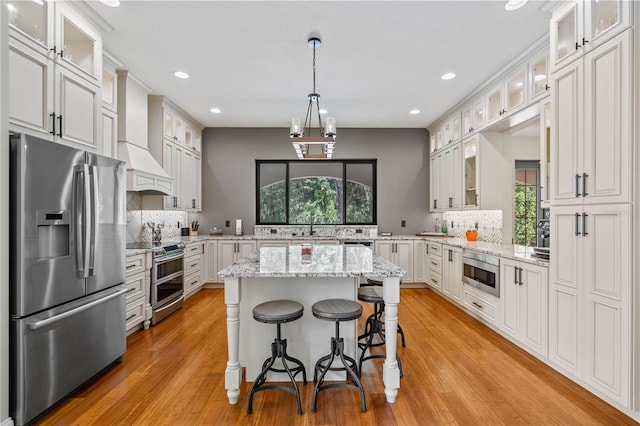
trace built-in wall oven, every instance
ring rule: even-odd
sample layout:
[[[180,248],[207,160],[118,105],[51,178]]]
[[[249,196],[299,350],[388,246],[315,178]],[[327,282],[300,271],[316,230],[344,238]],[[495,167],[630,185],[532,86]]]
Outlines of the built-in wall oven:
[[[462,255],[463,267],[463,282],[495,296],[499,298],[500,294],[499,276],[500,264],[499,257],[483,253],[468,250],[464,250]]]
[[[152,324],[156,324],[169,315],[182,307],[184,300],[184,276],[183,272],[184,246],[183,242],[172,244],[164,245],[158,249],[154,250],[151,283],[151,303],[153,311],[151,320]]]

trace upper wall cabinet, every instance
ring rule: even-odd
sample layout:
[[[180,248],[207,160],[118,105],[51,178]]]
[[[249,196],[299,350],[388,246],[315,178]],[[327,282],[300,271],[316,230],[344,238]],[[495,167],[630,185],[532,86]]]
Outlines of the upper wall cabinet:
[[[548,54],[545,54],[529,63],[528,78],[529,103],[532,103],[549,95],[549,88],[550,90],[548,75]]]
[[[202,196],[201,185],[201,141],[202,127],[163,95],[149,95],[148,124],[149,150],[157,161],[161,164],[166,173],[174,179],[176,189],[174,196],[166,196],[161,204],[157,202],[159,197],[154,197],[156,205],[149,201],[147,206],[151,208],[174,210],[201,211],[201,200]]]
[[[631,82],[632,60],[632,32],[628,31],[619,35],[553,75],[551,130],[551,166],[552,204],[618,203],[631,201],[632,161],[632,86]]]
[[[485,120],[484,116],[485,112],[484,102],[484,98],[480,97],[469,104],[462,111],[462,136],[465,137],[483,128],[485,124]]]
[[[631,23],[631,8],[634,2],[626,0],[576,0],[554,11],[550,24],[551,56],[551,68],[554,72],[567,65],[585,53],[605,42],[629,27]]]
[[[526,90],[526,68],[519,70],[503,81],[497,84],[494,88],[489,90],[486,96],[486,126],[491,125],[501,120],[516,111],[525,106],[527,101]]]
[[[449,144],[457,142],[461,140],[461,117],[460,113],[458,113],[448,119],[444,124],[437,128],[431,136],[430,143],[430,152],[432,153],[440,149]]]
[[[102,98],[101,88],[102,80],[102,44],[100,32],[86,19],[65,1],[51,2],[16,2],[6,3],[9,10],[9,78],[12,83],[9,88],[9,121],[11,130],[29,133],[44,138],[96,152],[102,152],[101,114]]]

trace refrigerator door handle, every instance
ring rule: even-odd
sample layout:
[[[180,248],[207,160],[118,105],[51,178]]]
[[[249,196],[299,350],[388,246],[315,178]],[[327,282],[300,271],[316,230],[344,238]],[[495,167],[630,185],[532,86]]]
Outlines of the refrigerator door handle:
[[[77,271],[81,273],[82,277],[86,278],[86,270],[85,266],[86,262],[85,240],[86,230],[86,195],[86,180],[87,166],[83,164],[74,166],[74,205],[73,212],[74,216],[73,220],[75,224],[75,247]]]
[[[127,289],[126,288],[97,300],[91,302],[47,319],[42,320],[31,323],[27,325],[29,329],[36,330],[52,324],[74,315],[110,300],[126,293]]]
[[[97,166],[88,166],[89,172],[90,192],[91,196],[87,201],[86,205],[89,213],[87,222],[88,234],[89,236],[87,240],[89,244],[87,247],[87,257],[88,261],[87,268],[87,276],[95,276],[95,258],[98,230],[98,222],[97,218],[98,204],[97,193],[98,195],[98,189]]]
[[[86,279],[89,275],[91,256],[90,258],[91,244],[91,193],[90,166],[86,164],[83,165],[84,173],[84,185],[83,189],[84,195],[84,201],[83,205],[84,215],[83,244],[83,275]]]

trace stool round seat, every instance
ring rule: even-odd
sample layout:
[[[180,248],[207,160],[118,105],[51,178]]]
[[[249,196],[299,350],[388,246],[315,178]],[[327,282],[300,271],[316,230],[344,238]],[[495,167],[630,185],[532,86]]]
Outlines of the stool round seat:
[[[384,301],[382,296],[375,287],[370,286],[366,287],[367,286],[358,288],[358,300],[370,303],[383,303]]]
[[[312,312],[315,317],[320,319],[339,322],[340,321],[350,321],[359,318],[362,314],[363,307],[357,302],[344,299],[327,299],[315,303],[312,307]]]
[[[297,302],[289,300],[277,300],[273,301],[265,302],[255,306],[252,312],[255,320],[263,323],[267,323],[271,324],[276,323],[284,323],[297,320],[302,317],[304,309],[303,305]]]

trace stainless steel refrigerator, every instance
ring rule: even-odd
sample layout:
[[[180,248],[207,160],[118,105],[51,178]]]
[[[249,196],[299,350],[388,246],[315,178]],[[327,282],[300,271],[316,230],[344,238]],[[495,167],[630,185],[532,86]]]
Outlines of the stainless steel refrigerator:
[[[125,313],[125,291],[126,197],[125,166],[123,162],[26,135],[10,135],[10,176],[10,332],[10,414],[17,425],[28,423],[100,372],[121,358],[126,348]]]

